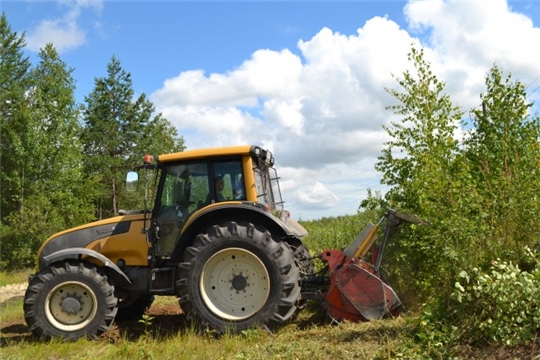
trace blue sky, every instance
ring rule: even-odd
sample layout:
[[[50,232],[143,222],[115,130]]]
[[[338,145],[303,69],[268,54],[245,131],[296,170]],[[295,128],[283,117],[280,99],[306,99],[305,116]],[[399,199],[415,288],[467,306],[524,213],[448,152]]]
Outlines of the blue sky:
[[[295,218],[310,219],[354,213],[368,188],[385,191],[373,166],[387,138],[381,127],[396,117],[384,108],[393,102],[383,88],[398,86],[390,74],[400,75],[409,65],[406,60],[411,44],[424,47],[426,55],[438,77],[447,82],[447,91],[455,103],[465,109],[477,106],[486,74],[494,63],[528,86],[530,100],[540,103],[540,0],[513,1],[499,0],[457,1],[346,1],[342,2],[300,1],[295,2],[225,1],[34,1],[0,0],[0,11],[5,12],[13,31],[25,34],[28,54],[34,62],[36,51],[52,41],[66,65],[73,68],[77,86],[76,97],[80,101],[93,90],[95,77],[106,77],[106,66],[114,54],[132,76],[135,92],[146,94],[186,139],[188,148],[258,143],[274,151],[287,207]]]

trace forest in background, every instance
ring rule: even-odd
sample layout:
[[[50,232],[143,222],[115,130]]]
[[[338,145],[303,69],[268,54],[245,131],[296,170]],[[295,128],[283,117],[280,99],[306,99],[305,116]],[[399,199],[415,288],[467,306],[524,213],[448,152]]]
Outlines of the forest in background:
[[[11,269],[34,266],[35,255],[45,239],[56,232],[92,221],[117,215],[119,208],[128,209],[139,207],[134,196],[127,196],[125,189],[125,175],[127,170],[140,163],[145,154],[160,154],[185,150],[184,141],[172,124],[154,109],[154,105],[142,94],[135,96],[130,73],[123,69],[119,60],[114,55],[106,67],[107,76],[95,78],[93,91],[84,98],[84,104],[77,104],[74,93],[77,86],[72,76],[73,69],[63,62],[52,44],[48,44],[39,51],[37,64],[32,64],[24,54],[25,36],[12,31],[6,15],[0,16],[0,119],[1,221],[0,228],[1,248],[0,269]]]

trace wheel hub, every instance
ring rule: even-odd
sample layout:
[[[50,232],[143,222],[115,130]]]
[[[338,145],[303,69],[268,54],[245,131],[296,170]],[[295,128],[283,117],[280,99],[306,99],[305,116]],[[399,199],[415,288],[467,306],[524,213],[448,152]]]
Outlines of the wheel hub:
[[[49,292],[46,301],[45,315],[50,323],[55,327],[63,331],[75,331],[86,327],[96,316],[98,307],[96,295],[88,285],[78,281],[70,281],[59,284]]]
[[[81,309],[84,304],[83,300],[82,302],[82,297],[76,295],[75,293],[71,294],[68,293],[66,297],[62,299],[61,306],[62,310],[66,313],[72,315],[77,314]]]
[[[233,274],[233,277],[231,281],[232,285],[232,286],[235,290],[240,291],[244,290],[249,285],[247,281],[247,277],[244,277],[241,272],[239,275],[237,275]]]

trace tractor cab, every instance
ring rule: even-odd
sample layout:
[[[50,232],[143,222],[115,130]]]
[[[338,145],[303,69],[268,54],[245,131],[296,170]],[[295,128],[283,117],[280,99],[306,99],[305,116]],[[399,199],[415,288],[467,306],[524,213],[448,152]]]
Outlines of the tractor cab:
[[[136,190],[138,179],[137,170],[156,171],[157,187],[150,228],[146,230],[149,244],[155,244],[153,256],[164,259],[173,257],[178,246],[182,247],[183,236],[194,223],[202,224],[204,219],[215,221],[216,216],[222,218],[230,217],[241,218],[237,213],[240,208],[255,210],[276,216],[286,221],[289,214],[283,210],[283,204],[276,171],[273,167],[274,160],[271,152],[256,146],[242,146],[238,147],[188,151],[156,157],[155,163],[145,156],[145,163],[128,173],[126,181],[128,191]]]

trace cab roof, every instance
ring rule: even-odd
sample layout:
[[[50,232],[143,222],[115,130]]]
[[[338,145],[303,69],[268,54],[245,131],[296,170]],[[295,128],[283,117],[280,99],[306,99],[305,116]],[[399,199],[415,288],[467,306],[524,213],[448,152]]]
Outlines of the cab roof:
[[[226,147],[216,148],[207,148],[191,150],[187,150],[182,152],[160,155],[158,156],[157,160],[162,163],[175,161],[182,160],[186,160],[206,158],[217,156],[225,156],[246,155],[251,155],[254,148],[259,148],[258,146],[246,145],[241,146]]]

